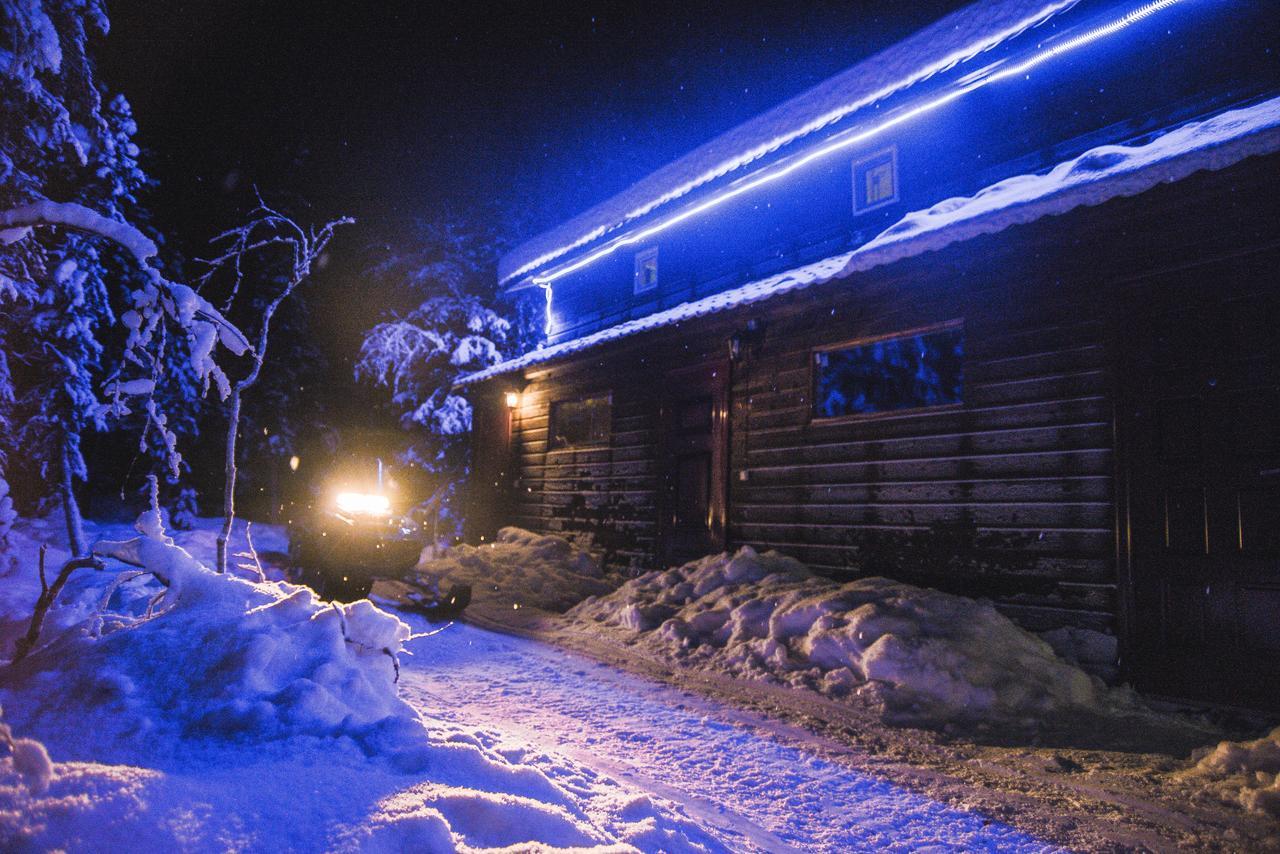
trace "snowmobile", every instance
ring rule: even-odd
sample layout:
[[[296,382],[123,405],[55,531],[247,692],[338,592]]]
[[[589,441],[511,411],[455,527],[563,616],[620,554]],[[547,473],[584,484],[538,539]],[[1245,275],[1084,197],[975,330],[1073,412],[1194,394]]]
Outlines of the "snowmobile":
[[[401,579],[413,570],[427,538],[417,521],[397,507],[396,480],[385,477],[381,458],[376,460],[376,480],[368,477],[373,468],[356,456],[345,465],[327,466],[326,483],[312,482],[312,498],[303,508],[294,503],[289,528],[290,579],[310,587],[324,598],[351,602],[368,595],[376,578]]]
[[[310,587],[323,597],[343,601],[353,601],[367,596],[376,578],[402,578],[413,568],[424,545],[424,536],[419,525],[409,517],[393,511],[389,498],[379,491],[341,491],[292,522],[289,531],[289,555],[296,581]]]

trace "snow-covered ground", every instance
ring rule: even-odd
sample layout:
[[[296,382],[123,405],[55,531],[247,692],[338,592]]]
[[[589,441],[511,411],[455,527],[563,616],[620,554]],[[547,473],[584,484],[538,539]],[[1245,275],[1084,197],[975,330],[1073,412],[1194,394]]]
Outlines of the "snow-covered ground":
[[[598,773],[680,803],[692,818],[715,831],[731,850],[793,851],[950,850],[1045,851],[1055,847],[978,813],[952,807],[827,756],[783,735],[783,727],[756,726],[734,708],[637,676],[538,641],[502,635],[470,626],[456,624],[436,637],[410,644],[416,655],[404,672],[403,689],[408,700],[422,708],[432,708],[454,724],[480,726],[502,754],[528,761],[549,755],[565,755]]]
[[[666,851],[1043,850],[1116,846],[1266,849],[1275,780],[1275,740],[1219,746],[1189,760],[1190,746],[1144,755],[1123,750],[985,746],[889,726],[851,706],[842,692],[799,690],[787,680],[753,681],[620,641],[620,630],[551,616],[557,645],[455,623],[442,628],[360,604],[337,607],[291,585],[215,576],[155,538],[130,543],[128,526],[105,525],[92,533],[116,541],[97,550],[151,566],[169,581],[168,592],[143,577],[127,582],[112,595],[109,610],[133,616],[93,620],[113,572],[82,570],[50,617],[44,646],[18,667],[0,668],[0,705],[15,737],[43,741],[54,761],[48,781],[22,778],[10,757],[0,758],[0,850],[533,850]],[[768,574],[795,586],[773,609],[792,629],[786,644],[850,651],[858,623],[891,625],[903,648],[947,640],[938,615],[960,606],[882,584],[864,592],[870,612],[830,607],[850,591],[807,589],[803,568],[783,558],[754,556],[733,567],[728,557],[706,559],[668,586],[649,577],[606,597],[636,608],[631,621],[653,635],[681,611],[660,619],[636,587],[662,591],[716,577],[695,601],[718,602],[765,565],[749,589],[784,594]],[[29,576],[36,543],[61,537],[56,522],[21,523],[16,531],[20,569],[0,586],[0,601],[16,626],[38,588]],[[503,562],[537,567],[513,577],[554,575],[557,554],[573,577],[596,578],[573,549],[513,534]],[[1069,667],[1036,640],[1013,638],[1005,655],[1031,657],[1032,685]],[[196,557],[211,558],[215,525],[205,520],[184,537]],[[694,610],[678,618],[711,635],[714,608]],[[282,532],[263,527],[254,538],[260,550],[284,550]],[[978,666],[1003,696],[1008,660]],[[1042,711],[1054,691],[1043,685],[1026,696]],[[590,658],[562,648],[597,643]],[[823,676],[798,669],[801,686]],[[403,645],[398,675],[391,657]]]
[[[724,851],[718,835],[662,799],[613,781],[560,756],[521,757],[499,751],[494,735],[439,718],[439,709],[409,706],[399,694],[396,658],[411,632],[405,623],[365,601],[344,605],[318,602],[307,588],[213,573],[168,540],[147,513],[133,531],[105,525],[94,552],[126,564],[78,571],[66,605],[53,610],[40,643],[27,658],[0,671],[0,704],[15,736],[42,741],[55,763],[47,774],[24,743],[25,769],[0,759],[0,850],[476,850],[536,843],[550,849]],[[57,527],[36,525],[20,529],[18,569],[7,579],[15,589],[31,587],[38,534],[54,535]],[[14,594],[10,623],[31,610],[31,601]],[[196,553],[207,559],[207,543],[196,537]]]

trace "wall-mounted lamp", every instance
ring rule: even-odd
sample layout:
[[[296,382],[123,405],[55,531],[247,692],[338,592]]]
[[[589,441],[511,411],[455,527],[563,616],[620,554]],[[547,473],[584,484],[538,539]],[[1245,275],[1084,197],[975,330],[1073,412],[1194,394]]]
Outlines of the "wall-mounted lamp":
[[[764,333],[764,326],[757,318],[749,318],[746,323],[744,328],[734,333],[728,340],[729,358],[736,362],[747,356],[754,355],[763,341]]]
[[[520,396],[518,391],[507,391],[505,394],[505,403],[508,408],[513,410],[518,408]]]

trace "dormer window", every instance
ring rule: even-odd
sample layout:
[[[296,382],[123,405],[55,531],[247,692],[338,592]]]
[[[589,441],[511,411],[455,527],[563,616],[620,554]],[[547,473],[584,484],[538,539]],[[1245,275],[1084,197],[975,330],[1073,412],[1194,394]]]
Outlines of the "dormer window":
[[[897,202],[899,198],[897,158],[896,148],[889,148],[853,163],[853,206],[855,215]]]
[[[658,246],[653,246],[635,254],[634,267],[633,294],[639,294],[656,289],[658,282]]]

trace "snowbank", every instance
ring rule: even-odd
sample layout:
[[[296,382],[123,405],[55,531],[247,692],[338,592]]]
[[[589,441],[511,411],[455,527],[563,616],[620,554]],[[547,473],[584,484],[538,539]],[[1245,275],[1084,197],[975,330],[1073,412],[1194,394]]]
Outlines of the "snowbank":
[[[0,554],[0,661],[7,660],[12,653],[16,639],[26,630],[40,587],[37,570],[39,545],[47,544],[46,570],[51,578],[70,556],[66,543],[65,526],[59,512],[43,518],[18,518],[9,536],[10,543],[6,554]],[[73,575],[47,615],[42,636],[48,638],[83,621],[98,611],[104,586],[111,579],[86,570]],[[195,518],[189,530],[167,532],[175,542],[201,561],[212,563],[222,519]],[[287,552],[287,536],[283,526],[253,523],[252,537],[268,580],[284,580],[284,569],[271,560]],[[130,525],[85,520],[85,531],[90,540],[129,537],[134,531]],[[236,520],[229,549],[234,556],[247,552],[246,526],[243,520]],[[127,591],[147,583],[145,578],[122,585]],[[246,559],[238,558],[232,562],[237,568]]]
[[[463,583],[472,585],[474,603],[509,610],[527,607],[562,613],[587,597],[611,592],[620,580],[610,581],[592,556],[564,538],[538,534],[515,527],[506,527],[499,531],[494,542],[478,546],[458,545],[439,558],[422,560],[416,570],[425,584],[446,591],[451,584]]]
[[[97,541],[92,550],[110,560],[106,571],[79,570],[44,626],[40,646],[19,664],[0,669],[5,728],[23,736],[0,754],[0,850],[472,850],[502,845],[525,849],[720,851],[715,835],[665,803],[634,809],[634,792],[562,758],[503,749],[492,737],[408,704],[398,693],[398,657],[411,637],[408,625],[365,600],[348,605],[320,602],[308,588],[214,573],[167,535],[156,514],[147,512],[135,524],[137,536]],[[56,532],[30,523],[19,526],[21,560],[7,583],[33,595],[35,537]],[[30,613],[31,597],[6,596],[11,623]],[[525,547],[552,560],[555,546]],[[54,572],[65,554],[51,548],[49,565]]]
[[[1247,809],[1280,819],[1280,726],[1257,740],[1242,742],[1223,741],[1213,748],[1193,756],[1199,760],[1186,776],[1208,780],[1207,788]]]
[[[68,714],[81,722],[83,736],[96,742],[130,743],[161,733],[221,737],[283,738],[299,734],[362,737],[391,722],[416,720],[416,714],[396,696],[396,656],[410,633],[406,624],[363,600],[349,605],[319,602],[309,589],[285,584],[258,584],[207,569],[165,534],[154,512],[139,516],[136,538],[95,543],[93,552],[144,570],[108,572],[79,571],[87,580],[82,588],[112,610],[93,613],[56,636],[13,669],[5,681],[47,686],[25,716],[26,727],[69,728]],[[83,727],[85,706],[100,713],[93,728]]]
[[[567,614],[577,628],[629,637],[670,662],[743,677],[810,687],[836,699],[856,695],[871,701],[890,722],[932,725],[1009,723],[1033,726],[1055,715],[1126,704],[1128,695],[1114,691],[1055,655],[1049,644],[1013,624],[990,604],[876,577],[841,584],[816,576],[798,561],[773,551],[760,554],[745,546],[735,554],[713,556],[627,582],[612,595],[586,600]]]

